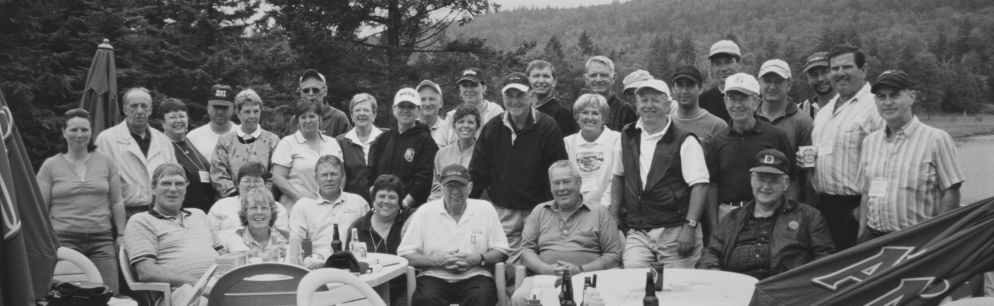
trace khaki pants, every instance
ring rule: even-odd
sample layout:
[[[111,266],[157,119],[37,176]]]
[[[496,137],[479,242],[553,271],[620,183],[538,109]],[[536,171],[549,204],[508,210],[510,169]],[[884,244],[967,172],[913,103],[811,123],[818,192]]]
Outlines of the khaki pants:
[[[627,236],[623,256],[624,268],[650,268],[650,263],[657,262],[664,263],[666,268],[680,268],[693,269],[696,263],[702,255],[703,245],[703,236],[700,227],[695,227],[695,241],[694,250],[690,256],[683,257],[678,254],[677,240],[682,226],[676,226],[667,228],[658,228],[647,231],[635,230],[630,230]]]

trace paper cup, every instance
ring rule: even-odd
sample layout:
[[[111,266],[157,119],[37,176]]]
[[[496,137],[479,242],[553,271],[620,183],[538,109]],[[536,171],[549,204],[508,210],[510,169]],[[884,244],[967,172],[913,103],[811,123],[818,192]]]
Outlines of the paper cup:
[[[801,146],[799,148],[801,163],[801,168],[815,168],[815,163],[817,156],[817,147],[813,146]]]

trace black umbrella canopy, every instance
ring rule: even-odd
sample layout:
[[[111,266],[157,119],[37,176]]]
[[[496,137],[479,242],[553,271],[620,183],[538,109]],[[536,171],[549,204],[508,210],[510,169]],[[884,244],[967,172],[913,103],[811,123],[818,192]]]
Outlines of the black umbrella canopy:
[[[121,112],[118,104],[116,67],[113,49],[108,39],[104,39],[103,43],[99,45],[91,65],[81,101],[80,108],[89,111],[93,119],[93,126],[92,137],[96,137],[100,132],[121,122]]]

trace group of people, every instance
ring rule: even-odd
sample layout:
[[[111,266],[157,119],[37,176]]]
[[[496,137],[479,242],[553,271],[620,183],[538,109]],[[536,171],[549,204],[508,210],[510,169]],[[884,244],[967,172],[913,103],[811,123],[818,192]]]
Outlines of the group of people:
[[[45,162],[37,177],[61,243],[93,259],[111,288],[117,289],[116,246],[120,246],[141,281],[193,284],[220,253],[243,252],[262,258],[282,258],[289,238],[310,238],[317,253],[328,254],[336,227],[349,245],[353,228],[370,252],[400,255],[418,270],[414,305],[495,305],[498,300],[492,265],[499,262],[527,267],[528,275],[513,294],[512,304],[523,306],[531,291],[532,275],[551,275],[568,269],[572,274],[615,268],[640,268],[657,262],[671,268],[721,269],[764,279],[860,243],[909,227],[959,205],[959,188],[964,181],[950,135],[920,122],[911,109],[917,97],[913,80],[903,71],[887,70],[869,83],[864,52],[847,44],[811,55],[802,71],[816,95],[800,103],[787,97],[795,79],[787,62],[775,58],[763,63],[756,75],[743,72],[739,45],[721,40],[712,46],[708,57],[716,87],[705,90],[706,78],[695,65],[680,66],[672,76],[653,76],[641,69],[624,78],[622,94],[615,93],[615,66],[610,58],[595,55],[584,64],[588,91],[570,105],[556,99],[556,69],[543,59],[530,62],[524,72],[509,73],[499,85],[502,105],[486,100],[487,78],[481,69],[467,68],[458,75],[459,106],[442,116],[442,87],[430,80],[397,92],[391,105],[396,124],[384,130],[373,125],[378,103],[371,94],[356,94],[349,103],[350,116],[323,103],[328,90],[324,76],[313,69],[302,73],[296,110],[282,139],[259,125],[263,100],[250,88],[237,93],[226,85],[214,85],[207,102],[211,122],[188,133],[187,108],[176,99],[161,104],[162,132],[148,126],[153,100],[145,88],[132,88],[121,97],[127,120],[91,139],[91,116],[81,109],[70,110],[64,117],[65,150]],[[400,301],[405,279],[395,279],[394,301]],[[242,124],[231,122],[232,112]]]

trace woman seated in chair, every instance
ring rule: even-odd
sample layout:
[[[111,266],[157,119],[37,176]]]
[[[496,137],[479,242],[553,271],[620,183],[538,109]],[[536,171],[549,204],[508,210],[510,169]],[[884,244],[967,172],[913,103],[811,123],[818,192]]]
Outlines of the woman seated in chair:
[[[288,242],[286,237],[274,227],[277,213],[275,198],[267,188],[261,188],[253,188],[240,197],[241,209],[238,214],[243,227],[227,234],[224,238],[224,247],[229,253],[246,252],[252,257],[259,257],[266,261],[275,261],[285,256]]]
[[[400,200],[406,197],[403,182],[395,175],[381,175],[375,180],[371,190],[371,198],[373,202],[373,210],[369,212],[363,217],[354,221],[345,236],[345,246],[351,246],[353,230],[357,231],[358,241],[365,244],[367,253],[382,253],[396,255],[398,247],[406,229],[407,222],[415,209],[402,209]],[[402,301],[406,291],[406,277],[402,275],[390,281],[391,301],[396,302]]]

